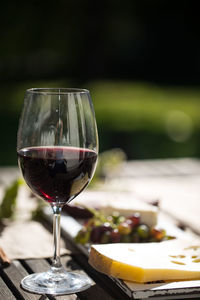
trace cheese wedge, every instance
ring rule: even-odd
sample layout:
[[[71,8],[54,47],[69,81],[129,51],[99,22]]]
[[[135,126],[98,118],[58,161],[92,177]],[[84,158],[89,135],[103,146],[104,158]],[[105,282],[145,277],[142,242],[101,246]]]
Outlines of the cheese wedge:
[[[164,280],[164,281],[181,280],[189,280],[200,279],[200,244],[193,244],[175,239],[177,240],[170,240],[158,243],[128,244],[115,244],[93,245],[90,252],[89,259],[89,263],[97,270],[108,275],[119,278],[124,280],[137,282],[141,283]]]
[[[141,223],[144,223],[150,226],[154,226],[157,224],[158,212],[158,208],[142,201],[134,195],[130,193],[118,193],[89,191],[83,193],[73,200],[73,204],[85,207],[90,207],[95,208],[102,212],[106,216],[111,215],[115,211],[119,212],[122,216],[128,216],[136,212],[140,213],[141,219]]]

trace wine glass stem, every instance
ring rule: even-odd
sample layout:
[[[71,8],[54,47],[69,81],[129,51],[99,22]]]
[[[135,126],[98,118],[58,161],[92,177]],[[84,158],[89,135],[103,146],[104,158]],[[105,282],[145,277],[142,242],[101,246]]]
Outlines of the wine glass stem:
[[[60,255],[60,219],[62,207],[52,206],[53,212],[53,231],[54,249],[54,253],[53,257],[52,266],[54,268],[61,268]]]

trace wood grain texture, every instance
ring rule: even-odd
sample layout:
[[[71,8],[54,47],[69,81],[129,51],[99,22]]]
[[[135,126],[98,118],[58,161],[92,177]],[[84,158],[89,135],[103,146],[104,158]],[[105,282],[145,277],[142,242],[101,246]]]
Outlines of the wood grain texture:
[[[40,296],[38,295],[28,293],[23,290],[20,285],[21,281],[24,277],[28,275],[27,271],[24,268],[18,260],[14,261],[7,267],[2,270],[2,276],[4,280],[11,290],[18,300],[19,299],[32,300],[36,300],[40,299]]]
[[[12,300],[16,299],[14,295],[12,293],[9,288],[5,283],[1,277],[0,280],[0,300]]]

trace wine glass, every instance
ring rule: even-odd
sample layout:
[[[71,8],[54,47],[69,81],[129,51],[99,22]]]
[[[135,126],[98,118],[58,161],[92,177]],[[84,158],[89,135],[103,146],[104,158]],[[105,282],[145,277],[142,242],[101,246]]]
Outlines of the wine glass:
[[[53,212],[53,228],[54,250],[53,258],[51,267],[49,271],[41,273],[32,274],[24,278],[21,283],[22,287],[29,291],[41,294],[52,294],[56,295],[76,293],[88,288],[91,284],[90,279],[85,275],[75,273],[71,272],[67,272],[61,264],[60,257],[60,216],[63,205],[68,203],[81,193],[91,180],[94,173],[97,161],[98,149],[98,137],[95,116],[91,98],[88,90],[82,89],[52,88],[33,88],[26,91],[23,108],[19,124],[17,139],[17,144],[18,162],[24,178],[27,184],[35,194],[50,204]]]

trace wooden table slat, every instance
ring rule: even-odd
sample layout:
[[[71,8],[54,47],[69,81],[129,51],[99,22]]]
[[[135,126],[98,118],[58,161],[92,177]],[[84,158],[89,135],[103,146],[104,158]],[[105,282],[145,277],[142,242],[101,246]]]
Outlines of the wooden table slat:
[[[39,295],[31,294],[27,292],[24,291],[20,286],[21,281],[24,277],[28,275],[27,271],[24,268],[19,261],[13,261],[10,265],[2,270],[2,276],[4,276],[6,282],[8,286],[9,286],[13,293],[17,298],[17,299],[30,300],[37,300],[41,298]]]
[[[13,300],[17,298],[12,294],[12,293],[9,288],[3,280],[4,279],[0,278],[0,300]]]
[[[28,269],[30,269],[30,273],[35,273],[48,271],[50,267],[50,264],[46,261],[48,260],[42,259],[27,259],[23,261],[23,265]]]
[[[27,265],[30,270],[35,273],[39,272],[43,272],[47,271],[50,267],[50,265],[48,261],[44,259],[36,259],[38,260],[33,259],[29,259],[24,261],[24,265]],[[58,299],[59,300],[73,300],[77,299],[77,297],[74,293],[73,295],[67,295],[55,297],[55,296],[48,295],[48,298],[52,300]],[[66,259],[72,259],[68,256],[66,256]]]

